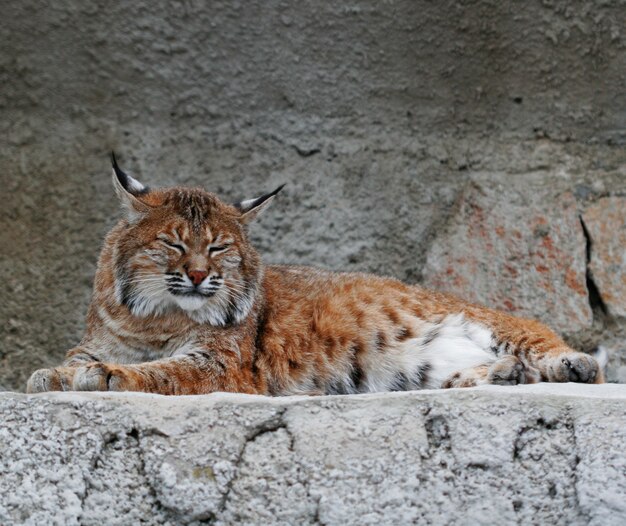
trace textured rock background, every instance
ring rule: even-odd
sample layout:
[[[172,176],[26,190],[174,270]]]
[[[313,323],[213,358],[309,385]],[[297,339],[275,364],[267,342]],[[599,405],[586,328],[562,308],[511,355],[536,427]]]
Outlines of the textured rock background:
[[[497,524],[623,525],[626,520],[626,385],[539,384],[509,388],[499,387],[354,396],[270,398],[219,394],[196,397],[167,397],[139,394],[86,394],[70,393],[30,396],[7,393],[0,395],[0,521],[4,524],[114,525],[141,524]]]
[[[31,370],[56,363],[80,338],[100,241],[118,214],[109,179],[108,151],[115,148],[125,169],[152,184],[200,184],[232,200],[255,195],[288,181],[285,192],[252,233],[268,261],[315,264],[337,269],[369,270],[434,285],[502,308],[543,318],[584,351],[602,342],[612,350],[609,379],[626,381],[623,208],[626,193],[626,55],[625,50],[626,4],[622,1],[555,0],[548,2],[365,0],[334,3],[251,0],[244,2],[115,2],[71,0],[52,6],[40,0],[4,1],[0,56],[0,186],[3,195],[0,210],[0,320],[0,389],[22,389]]]
[[[585,329],[591,325],[593,313],[589,301],[586,281],[586,264],[585,239],[578,215],[575,198],[570,192],[562,193],[552,187],[544,188],[535,183],[543,178],[530,173],[524,180],[522,189],[514,188],[518,182],[514,180],[505,185],[489,179],[468,185],[460,200],[459,207],[448,227],[446,234],[436,239],[429,251],[424,271],[424,280],[433,287],[451,292],[467,291],[466,296],[473,301],[489,305],[524,316],[536,316],[549,321],[552,327],[561,331]],[[539,293],[543,295],[543,302],[537,301]]]

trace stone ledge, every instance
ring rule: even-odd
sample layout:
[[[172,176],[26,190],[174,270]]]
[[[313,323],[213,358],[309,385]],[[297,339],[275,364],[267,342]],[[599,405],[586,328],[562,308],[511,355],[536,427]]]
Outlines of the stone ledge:
[[[170,397],[142,394],[61,393],[31,396],[12,393],[0,393],[0,523],[5,524],[219,524],[493,524],[624,524],[626,515],[626,385],[539,384],[527,386],[308,398],[304,397],[271,398],[221,393],[206,396]]]

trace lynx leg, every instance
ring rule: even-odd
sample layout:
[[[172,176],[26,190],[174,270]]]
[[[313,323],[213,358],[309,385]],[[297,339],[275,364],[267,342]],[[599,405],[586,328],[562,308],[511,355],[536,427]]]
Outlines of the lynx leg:
[[[596,360],[591,356],[584,353],[574,351],[555,333],[542,323],[535,320],[519,318],[498,311],[476,306],[468,306],[465,314],[469,318],[482,323],[493,331],[498,347],[505,352],[519,357],[527,364],[537,369],[543,381],[562,382],[603,383],[604,379],[601,368]]]
[[[499,359],[490,365],[484,365],[455,372],[442,384],[442,388],[467,387],[471,387],[484,384],[507,385],[513,385],[538,382],[539,376],[538,371],[528,367],[518,358],[510,354]]]
[[[27,383],[26,393],[36,393],[52,391],[65,391],[72,390],[72,383],[76,368],[72,367],[59,367],[51,369],[41,369],[34,372],[30,377]]]
[[[219,391],[250,393],[258,393],[247,375],[242,374],[239,368],[238,356],[229,352],[221,354],[198,349],[191,354],[183,354],[161,360],[131,365],[124,365],[109,363],[91,363],[77,368],[73,381],[73,389],[79,391],[137,391],[168,395],[195,394],[203,394]]]

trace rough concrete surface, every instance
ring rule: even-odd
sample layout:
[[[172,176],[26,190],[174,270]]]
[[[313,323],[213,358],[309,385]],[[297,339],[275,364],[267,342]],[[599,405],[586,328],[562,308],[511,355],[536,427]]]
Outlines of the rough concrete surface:
[[[0,395],[0,523],[5,524],[342,524],[571,524],[622,525],[626,519],[626,385],[539,384],[511,388],[495,387],[355,396],[266,398],[258,396],[216,394],[191,397],[162,397],[157,395],[64,393],[31,396],[7,393]]]
[[[261,1],[231,2],[115,2],[71,0],[53,5],[39,0],[4,1],[0,31],[0,252],[0,389],[23,389],[32,370],[57,364],[80,338],[100,241],[119,213],[109,180],[108,150],[115,149],[124,169],[153,185],[179,183],[203,186],[233,200],[253,196],[287,182],[284,192],[251,233],[266,260],[384,273],[412,282],[423,281],[516,312],[535,316],[556,327],[575,347],[588,351],[601,342],[611,350],[608,378],[626,382],[626,323],[608,288],[623,282],[625,269],[613,262],[621,246],[600,233],[620,220],[598,202],[626,197],[626,55],[625,51],[626,3],[622,0],[505,2],[493,0],[431,2],[423,0],[357,0],[347,3]],[[548,238],[552,240],[552,261],[539,251]],[[587,236],[577,218],[590,213]],[[487,206],[480,218],[474,204]],[[445,278],[451,262],[455,279]]]

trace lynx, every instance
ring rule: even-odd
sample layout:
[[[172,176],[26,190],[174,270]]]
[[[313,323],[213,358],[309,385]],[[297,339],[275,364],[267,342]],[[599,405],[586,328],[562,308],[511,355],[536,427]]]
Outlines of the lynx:
[[[79,345],[69,351],[62,367],[35,371],[28,381],[27,392],[62,390],[94,391],[140,391],[170,395],[198,394],[220,391],[274,395],[308,394],[315,395],[476,386],[482,384],[519,384],[539,381],[601,383],[604,376],[595,358],[576,351],[540,322],[517,317],[389,278],[359,273],[340,273],[299,266],[265,266],[249,241],[246,226],[271,204],[282,187],[268,194],[232,205],[199,188],[150,189],[122,171],[112,155],[113,184],[126,213],[107,236],[98,263],[85,335]]]

